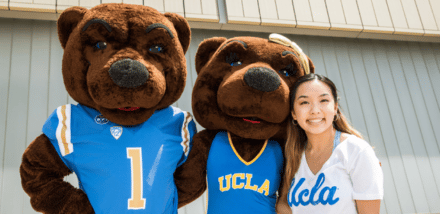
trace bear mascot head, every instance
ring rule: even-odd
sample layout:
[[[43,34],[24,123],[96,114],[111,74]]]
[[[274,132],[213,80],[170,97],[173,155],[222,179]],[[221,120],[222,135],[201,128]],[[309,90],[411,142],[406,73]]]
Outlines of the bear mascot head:
[[[203,41],[199,46],[195,61],[198,76],[193,89],[192,98],[192,106],[195,119],[206,129],[196,134],[192,150],[187,161],[188,166],[183,174],[193,181],[193,188],[191,192],[201,194],[205,189],[208,182],[208,213],[214,211],[218,213],[275,213],[276,193],[282,176],[283,164],[282,144],[286,134],[287,123],[290,112],[290,88],[299,77],[314,71],[314,65],[299,47],[293,42],[279,34],[271,34],[269,39],[253,37],[237,37],[228,39],[220,37],[211,38]],[[279,142],[271,139],[280,138]]]
[[[173,172],[185,162],[190,148],[191,138],[196,132],[194,123],[188,113],[171,106],[181,95],[184,89],[187,73],[185,55],[190,43],[190,28],[185,19],[179,15],[171,13],[163,14],[152,8],[140,5],[118,4],[101,4],[89,10],[81,7],[73,7],[66,10],[60,15],[57,25],[60,43],[64,51],[62,70],[66,90],[73,99],[77,101],[77,105],[67,104],[56,109],[43,126],[43,133],[32,142],[24,153],[20,171],[23,189],[30,196],[32,205],[35,210],[46,213],[125,213],[129,210],[140,210],[146,213],[177,213],[177,194],[180,187],[175,185]],[[80,189],[74,187],[62,179],[74,171],[78,177]]]

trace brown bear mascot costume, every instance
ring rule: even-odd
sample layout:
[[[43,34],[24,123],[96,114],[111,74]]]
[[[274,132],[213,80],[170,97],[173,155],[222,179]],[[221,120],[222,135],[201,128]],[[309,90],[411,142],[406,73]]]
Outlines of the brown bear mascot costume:
[[[194,123],[188,113],[170,106],[181,96],[185,85],[187,73],[185,55],[190,43],[190,28],[184,18],[176,14],[168,13],[163,14],[154,9],[139,5],[117,4],[103,4],[89,10],[79,7],[70,8],[63,12],[58,21],[59,38],[64,51],[62,70],[65,86],[69,94],[79,104],[59,106],[43,125],[43,133],[33,141],[25,151],[20,169],[23,189],[30,196],[32,205],[35,210],[45,213],[169,213],[176,214],[178,205],[177,194],[182,192],[182,197],[190,201],[191,196],[185,196],[185,182],[179,182],[175,169],[184,163],[191,148],[192,138],[196,131]],[[78,177],[80,189],[74,187],[62,179],[74,171]]]
[[[297,45],[281,35],[271,33],[270,40],[255,37],[217,38],[207,39],[200,44],[195,60],[198,77],[194,86],[192,96],[192,106],[195,118],[206,129],[196,134],[194,138],[194,145],[187,161],[179,171],[183,170],[182,176],[192,177],[193,192],[202,194],[208,185],[208,214],[275,213],[276,192],[280,185],[283,168],[283,156],[281,147],[278,142],[268,139],[278,136],[282,139],[286,132],[285,127],[290,111],[289,89],[299,77],[310,72],[314,72],[313,64]]]

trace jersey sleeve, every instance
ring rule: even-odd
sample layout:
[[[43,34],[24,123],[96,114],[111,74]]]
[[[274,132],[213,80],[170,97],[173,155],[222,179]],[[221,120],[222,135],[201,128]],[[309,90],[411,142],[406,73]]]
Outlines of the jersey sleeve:
[[[372,147],[368,146],[361,150],[353,160],[349,168],[350,177],[352,181],[353,185],[353,200],[372,200],[383,199],[383,173],[381,168],[380,163]]]
[[[178,167],[182,165],[185,162],[192,147],[193,141],[193,137],[197,131],[195,123],[190,113],[185,111],[183,111],[184,117],[183,123],[181,129],[181,134],[182,140],[181,145],[183,150],[183,154],[177,166]]]
[[[43,133],[47,136],[57,152],[59,156],[68,168],[72,170],[72,169],[64,157],[65,156],[71,154],[73,151],[73,146],[70,141],[71,137],[70,123],[71,109],[71,104],[58,107],[50,116],[46,121],[42,128]]]

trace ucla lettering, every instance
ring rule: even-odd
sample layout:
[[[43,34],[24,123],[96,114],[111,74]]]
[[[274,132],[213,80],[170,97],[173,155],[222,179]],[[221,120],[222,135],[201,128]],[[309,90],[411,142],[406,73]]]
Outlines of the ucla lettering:
[[[300,204],[306,206],[310,204],[314,205],[318,205],[320,203],[324,205],[332,205],[338,202],[340,198],[334,198],[337,188],[336,186],[330,187],[326,186],[321,189],[321,188],[325,181],[325,174],[321,173],[318,177],[315,184],[311,189],[303,189],[298,195],[297,193],[299,189],[304,182],[306,178],[301,178],[295,186],[295,177],[292,181],[292,184],[288,198],[289,204],[291,207],[294,206],[298,207]],[[314,199],[317,192],[319,197],[316,201]],[[328,197],[324,198],[326,194]]]
[[[219,183],[219,188],[221,192],[229,191],[231,188],[231,182],[232,184],[232,189],[246,189],[258,192],[267,196],[269,194],[269,190],[270,182],[267,178],[259,187],[256,183],[252,185],[251,180],[253,176],[253,174],[243,173],[234,173],[236,174],[231,174],[219,177],[218,179]]]

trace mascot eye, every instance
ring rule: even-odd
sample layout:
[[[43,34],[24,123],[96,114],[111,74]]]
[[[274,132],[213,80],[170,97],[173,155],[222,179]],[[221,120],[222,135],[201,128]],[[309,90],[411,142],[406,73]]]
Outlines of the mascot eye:
[[[297,70],[293,64],[289,64],[289,65],[279,71],[279,73],[280,73],[285,76],[287,77],[292,76],[296,74]]]
[[[152,45],[149,49],[150,52],[157,53],[161,53],[165,50],[164,49],[161,45]]]
[[[105,42],[99,42],[95,44],[95,48],[101,50],[103,50],[107,48],[107,43]]]
[[[242,63],[240,59],[238,57],[236,53],[232,53],[228,56],[226,56],[226,62],[231,66],[238,66],[242,65]]]

